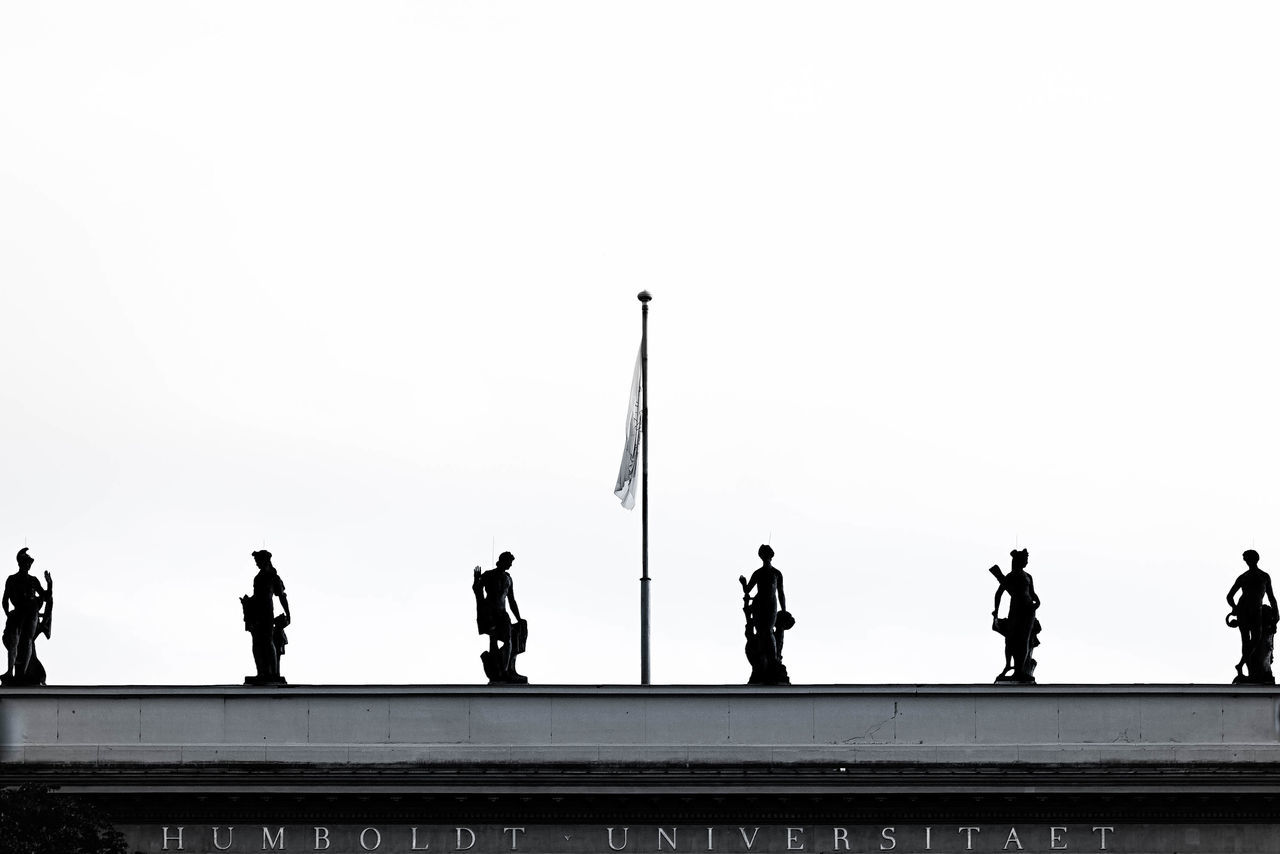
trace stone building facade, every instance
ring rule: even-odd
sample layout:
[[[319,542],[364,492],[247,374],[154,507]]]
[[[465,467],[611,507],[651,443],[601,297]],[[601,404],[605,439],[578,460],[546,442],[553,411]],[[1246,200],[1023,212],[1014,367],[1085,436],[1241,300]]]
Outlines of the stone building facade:
[[[712,686],[461,686],[107,687],[12,689],[0,693],[0,785],[40,781],[99,802],[140,852],[342,854],[429,852],[487,854],[696,854],[1054,852],[1280,854],[1280,694],[1273,688],[1245,686],[796,686],[766,689]]]

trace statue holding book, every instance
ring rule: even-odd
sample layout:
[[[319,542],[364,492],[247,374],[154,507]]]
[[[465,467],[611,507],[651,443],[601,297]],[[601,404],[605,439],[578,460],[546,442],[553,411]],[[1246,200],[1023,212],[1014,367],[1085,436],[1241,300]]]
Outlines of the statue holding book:
[[[284,630],[291,622],[291,611],[283,582],[273,564],[271,552],[264,550],[251,552],[259,571],[254,577],[252,595],[242,596],[241,600],[245,630],[251,634],[253,655],[257,673],[244,679],[245,685],[268,686],[287,684],[280,671],[280,661],[288,641]],[[274,598],[279,599],[283,613],[276,616],[274,609]]]

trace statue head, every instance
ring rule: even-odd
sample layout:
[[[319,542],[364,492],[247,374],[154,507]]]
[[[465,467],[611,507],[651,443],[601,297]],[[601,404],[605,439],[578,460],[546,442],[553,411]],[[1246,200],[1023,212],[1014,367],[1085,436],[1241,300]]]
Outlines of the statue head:
[[[1252,569],[1257,568],[1260,557],[1257,551],[1250,549],[1243,552],[1242,557],[1245,563]]]
[[[771,561],[775,554],[773,549],[768,544],[762,544],[758,550],[758,556],[765,562]]]
[[[499,555],[497,561],[497,567],[504,571],[509,570],[514,561],[514,557],[512,553],[505,551]]]
[[[1016,549],[1010,552],[1013,570],[1022,570],[1027,566],[1029,559],[1029,553],[1027,549],[1017,550]]]
[[[16,558],[17,563],[21,571],[28,571],[34,562],[34,557],[28,554],[28,549],[25,547],[18,551]]]
[[[252,555],[258,568],[262,570],[273,569],[271,552],[265,550],[253,551]]]

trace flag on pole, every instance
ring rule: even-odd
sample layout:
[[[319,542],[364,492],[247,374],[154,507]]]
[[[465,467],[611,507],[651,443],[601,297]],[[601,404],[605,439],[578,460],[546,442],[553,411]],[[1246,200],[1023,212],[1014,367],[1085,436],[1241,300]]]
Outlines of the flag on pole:
[[[626,437],[621,463],[614,491],[615,496],[619,498],[623,507],[627,509],[634,509],[636,496],[642,426],[642,373],[641,354],[638,353],[634,371],[627,418]]]

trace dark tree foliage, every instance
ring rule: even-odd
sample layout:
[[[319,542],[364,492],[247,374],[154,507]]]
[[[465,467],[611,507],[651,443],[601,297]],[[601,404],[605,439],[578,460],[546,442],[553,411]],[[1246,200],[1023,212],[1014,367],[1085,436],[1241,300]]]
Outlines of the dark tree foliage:
[[[20,787],[0,790],[0,854],[126,854],[126,841],[100,813],[89,804],[70,796],[56,794],[47,787],[27,784]]]

